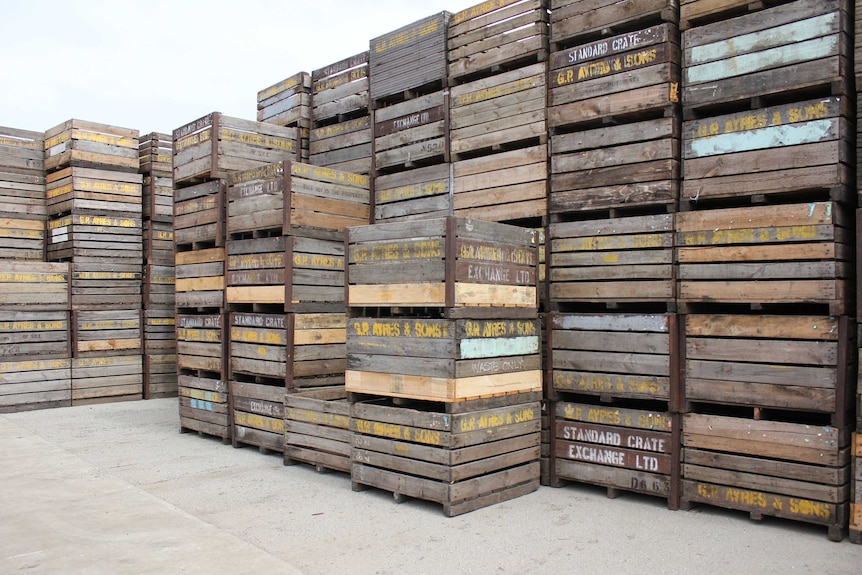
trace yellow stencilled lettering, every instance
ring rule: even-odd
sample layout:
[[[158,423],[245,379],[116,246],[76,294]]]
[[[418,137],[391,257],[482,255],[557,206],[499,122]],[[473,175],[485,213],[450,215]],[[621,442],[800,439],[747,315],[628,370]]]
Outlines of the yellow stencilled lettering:
[[[413,436],[412,440],[416,442],[431,445],[440,445],[441,441],[441,432],[432,430],[422,429],[418,429],[413,431]],[[405,439],[409,439],[409,437],[405,437]],[[405,431],[409,431],[406,428]]]
[[[766,508],[768,505],[766,497],[763,493],[747,490],[743,490],[728,488],[725,494],[725,500],[730,502],[743,504],[749,506],[754,506],[762,508]]]
[[[607,75],[612,72],[612,65],[606,61],[601,61],[583,65],[578,68],[577,79],[582,80]],[[614,60],[613,62],[619,63],[619,60]]]
[[[401,439],[410,440],[410,432],[409,428],[406,428],[399,425],[380,422],[372,422],[372,433],[375,435],[392,439]]]
[[[611,424],[616,424],[618,425],[622,423],[622,418],[620,412],[615,410],[595,408],[588,408],[587,421],[594,423]]]
[[[426,241],[415,242],[412,247],[412,258],[431,258],[442,257],[442,245],[441,240],[430,240]]]
[[[452,18],[450,25],[458,24],[465,21],[488,13],[498,8],[506,6],[512,0],[488,0],[478,5],[472,7],[455,14]]]
[[[21,283],[63,283],[67,281],[66,276],[62,274],[40,273],[21,273],[5,272],[0,274],[0,282]]]
[[[371,335],[378,337],[401,337],[401,329],[399,324],[395,322],[388,323],[374,322],[372,326]]]
[[[358,432],[367,434],[371,434],[371,422],[366,420],[354,419],[355,426]]]
[[[235,420],[236,424],[274,432],[284,432],[284,420],[266,417],[260,415],[242,412],[235,412]]]
[[[343,258],[337,256],[321,255],[316,254],[311,256],[310,262],[312,267],[330,269],[343,269]]]
[[[190,147],[211,141],[212,133],[211,127],[201,132],[184,137],[176,141],[174,145],[175,152],[180,152]]]
[[[369,336],[370,327],[369,323],[364,321],[363,322],[355,321],[357,322],[352,322],[352,326],[356,336]]]
[[[426,338],[440,338],[448,336],[448,331],[444,330],[444,326],[439,323],[430,323],[419,321],[414,321],[412,330],[415,337]]]
[[[802,499],[790,498],[790,504],[789,511],[794,514],[809,517],[814,517],[822,519],[829,519],[831,515],[829,504]]]
[[[167,318],[151,318],[147,320],[147,324],[154,326],[172,326],[176,325],[175,319]]]
[[[256,133],[243,132],[227,128],[220,128],[219,133],[219,137],[221,141],[237,142],[254,146],[280,150],[291,152],[295,150],[295,145],[294,141]]]
[[[718,495],[719,491],[717,487],[704,484],[698,483],[697,488],[698,495],[706,499],[713,499]]]
[[[651,50],[646,50],[632,54],[627,54],[625,57],[625,68],[634,68],[646,66],[653,63],[657,60],[657,49],[649,49]]]

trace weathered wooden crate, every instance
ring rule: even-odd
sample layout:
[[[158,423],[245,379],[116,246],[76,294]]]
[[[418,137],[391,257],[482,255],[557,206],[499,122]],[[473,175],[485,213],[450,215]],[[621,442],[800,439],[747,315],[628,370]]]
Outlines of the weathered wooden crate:
[[[682,35],[683,61],[683,102],[688,114],[703,113],[719,105],[735,103],[747,108],[751,98],[775,96],[818,90],[824,95],[849,95],[849,81],[852,76],[852,7],[849,0],[799,0],[794,2],[685,31]]]
[[[144,263],[153,265],[170,266],[175,265],[174,235],[173,225],[169,223],[147,220],[143,220],[143,231]]]
[[[236,381],[231,377],[230,386],[232,437],[234,448],[243,445],[251,445],[259,447],[261,451],[272,451],[282,453],[284,449],[284,406],[285,388],[284,381],[263,383]]]
[[[455,216],[473,218],[495,222],[547,217],[548,209],[548,150],[545,142],[537,145],[459,161],[453,163],[453,211]]]
[[[71,309],[82,310],[125,309],[142,306],[142,276],[140,263],[71,263]]]
[[[503,150],[533,146],[545,142],[547,135],[546,108],[547,90],[547,62],[540,63],[498,74],[450,88],[450,151],[454,160],[466,159],[475,154],[485,154]]]
[[[452,199],[450,194],[451,186],[451,166],[448,162],[385,175],[380,175],[375,178],[375,222],[393,222],[407,220],[441,218],[451,214]]]
[[[448,74],[450,83],[498,73],[503,70],[511,70],[547,60],[549,29],[548,0],[500,0],[478,4],[450,16],[448,35]]]
[[[680,53],[678,32],[674,24],[665,23],[627,33],[592,41],[554,53],[551,58],[550,88],[548,119],[549,127],[556,133],[579,126],[597,127],[603,120],[625,120],[673,114],[679,107]],[[615,2],[621,7],[626,2]]]
[[[636,314],[566,314],[554,313],[548,315],[548,341],[551,387],[555,395],[573,393],[598,397],[604,401],[615,399],[653,400],[664,402],[672,409],[679,393],[680,385],[678,366],[677,315],[670,313]]]
[[[280,236],[252,239],[230,239],[227,246],[226,287],[226,303],[234,306],[240,304],[279,304],[286,312],[345,312],[344,242],[336,238],[344,236],[339,232],[329,239],[297,236]]]
[[[310,73],[300,72],[257,93],[257,121],[287,127],[293,127],[310,128],[312,112],[311,104],[312,80]]]
[[[227,184],[225,178],[192,185],[176,190],[174,194],[173,221],[174,239],[177,249],[201,248],[224,245],[226,234],[226,192]]]
[[[616,31],[627,31],[640,29],[655,23],[665,22],[676,23],[679,18],[679,0],[550,0],[550,40],[552,49],[558,50],[600,35],[612,34]]]
[[[52,261],[74,261],[78,263],[111,263],[122,264],[143,261],[142,220],[138,217],[80,214],[75,213],[48,219],[47,258]]]
[[[239,238],[243,234],[270,230],[279,235],[309,235],[313,230],[340,231],[350,226],[370,224],[370,178],[366,175],[343,172],[329,168],[293,162],[280,162],[268,166],[230,174],[227,196],[227,230],[230,238]]]
[[[829,305],[829,315],[852,314],[853,275],[852,217],[835,202],[808,203],[705,210],[677,214],[676,258],[678,262],[678,301],[685,304],[739,303],[744,304],[797,304],[808,303]]]
[[[175,260],[175,278],[176,308],[225,308],[225,248],[209,248],[211,249],[177,252]]]
[[[554,404],[554,430],[551,485],[561,485],[560,480],[587,483],[607,487],[609,497],[615,497],[618,491],[629,491],[667,498],[669,509],[679,508],[680,478],[680,443],[679,416],[667,411],[662,411],[559,401]]]
[[[226,444],[231,441],[231,428],[228,403],[229,391],[227,382],[215,374],[205,375],[185,374],[181,369],[178,375],[178,385],[180,428],[180,432],[194,432],[219,438]]]
[[[828,526],[830,540],[841,541],[848,524],[850,463],[850,430],[826,426],[690,413],[683,416],[683,437],[682,500],[684,504],[699,503],[748,512],[755,519],[771,516]]]
[[[371,40],[369,59],[370,96],[373,102],[391,97],[400,97],[404,92],[421,90],[429,88],[438,89],[446,84],[447,72],[447,29],[451,14],[446,11],[430,16]]]
[[[44,167],[49,173],[67,167],[89,167],[127,172],[137,172],[139,168],[139,131],[93,122],[71,119],[46,131],[44,137]]]
[[[144,175],[142,189],[142,216],[146,219],[151,221],[171,223],[172,221],[174,208],[173,182],[171,176]]]
[[[111,215],[140,218],[142,211],[142,175],[134,173],[124,173],[106,169],[97,169],[77,167],[68,167],[49,174],[46,178],[47,213],[53,216],[71,212],[76,214]]]
[[[346,400],[346,394],[342,385],[336,387],[302,391],[286,395],[284,399],[284,464],[289,466],[300,461],[314,466],[320,472],[329,469],[349,473],[351,466],[352,433],[350,429],[350,404]]]
[[[5,180],[5,176],[13,174],[37,176],[44,176],[44,133],[0,126],[0,174],[4,175],[0,180]]]
[[[554,215],[610,210],[654,208],[674,212],[678,203],[681,184],[681,121],[678,113],[669,116],[564,134],[555,134],[551,140],[551,156],[549,210]]]
[[[550,402],[543,400],[542,407],[541,429],[540,460],[540,470],[541,468],[540,482],[542,486],[550,486],[551,468],[551,430],[550,425],[551,417],[548,411]]]
[[[309,150],[309,162],[314,165],[324,166],[352,173],[367,175],[371,173],[373,160],[372,147],[373,139],[370,114],[361,117],[312,129],[310,133]]]
[[[7,361],[19,361],[31,359],[71,358],[71,340],[70,315],[68,311],[28,311],[0,311],[0,355]]]
[[[386,400],[362,401],[351,406],[350,428],[353,432],[351,476],[354,491],[369,486],[392,492],[397,502],[409,497],[441,503],[445,514],[451,517],[530,493],[538,489],[540,477],[540,445],[541,407],[538,401],[527,402],[518,394],[505,401],[482,400],[463,403],[463,410],[453,414],[432,406],[397,406]]]
[[[846,413],[853,411],[857,346],[855,322],[846,316],[837,317],[794,315],[768,315],[692,314],[683,317],[684,335],[680,345],[684,360],[684,394],[686,402],[749,406],[759,408],[827,413],[832,419],[832,424],[840,428],[856,420],[847,421]]]
[[[44,223],[47,216],[45,186],[43,133],[22,130],[0,126],[0,257],[7,259],[15,257],[16,252],[10,252],[5,250],[28,250],[30,245],[23,247],[17,245],[17,240],[34,240],[31,227],[15,220],[33,220]],[[7,218],[13,221],[1,221]],[[25,259],[37,259],[29,257]]]
[[[862,544],[862,433],[854,433],[852,441],[852,453],[853,457],[851,467],[851,495],[849,529],[849,538],[851,542],[858,544]]]
[[[441,90],[376,109],[373,114],[374,124],[374,164],[376,172],[381,174],[448,162],[450,153],[448,137],[450,128],[449,115],[449,91]]]
[[[72,385],[72,406],[123,401],[142,400],[143,384],[143,375],[142,354],[81,357],[72,359],[71,371]]]
[[[73,325],[73,358],[84,358],[141,355],[143,351],[143,336],[141,308],[132,309],[99,311],[87,310],[76,310],[72,311]]]
[[[246,170],[286,160],[300,159],[300,147],[296,128],[283,127],[268,123],[256,122],[225,116],[216,111],[173,131],[173,155],[174,187],[179,188],[206,180],[225,178],[229,172]]]
[[[407,307],[430,308],[449,317],[486,317],[495,319],[514,317],[536,317],[538,308],[538,242],[535,230],[503,224],[451,217],[422,221],[387,223],[348,229],[347,303],[349,307]]]
[[[221,375],[227,373],[225,363],[226,338],[223,327],[223,314],[219,313],[199,314],[182,314],[178,313],[175,319],[177,343],[176,348],[178,370],[180,375],[192,375],[204,373],[206,377],[221,379]]]
[[[70,263],[17,262],[0,260],[0,309],[15,311],[33,310],[38,311],[65,311],[70,309],[70,292],[71,276]]]
[[[176,310],[172,307],[163,309],[147,309],[143,310],[144,349],[146,354],[163,355],[168,354],[175,355],[177,346],[176,323]],[[172,369],[174,376],[177,369]]]
[[[766,2],[752,2],[748,0],[679,0],[680,8],[680,29],[685,30],[694,27],[732,18],[750,12],[761,10],[774,5],[786,3],[794,0],[770,0]]]
[[[172,163],[173,163],[172,152],[173,143],[171,134],[153,132],[139,138],[139,173],[146,174],[157,177],[163,177],[171,179],[173,174]]]
[[[849,98],[829,97],[741,112],[686,122],[683,129],[683,157],[685,177],[682,186],[682,202],[695,207],[708,204],[715,199],[747,202],[765,196],[805,192],[816,199],[818,195],[850,204],[855,202],[853,167],[855,157],[852,151],[855,136]]]
[[[176,274],[174,265],[166,266],[150,265],[148,264],[143,266],[143,300],[142,304],[145,309],[156,308],[169,309],[173,309],[176,303],[176,292],[175,288],[176,280]]]
[[[71,405],[71,359],[67,357],[54,359],[31,359],[19,360],[15,358],[5,358],[0,364],[0,413],[8,413],[58,407],[67,407]]]
[[[346,387],[348,392],[362,393],[440,402],[454,402],[495,395],[540,391],[542,387],[539,320],[500,320],[389,318],[360,318],[351,318],[348,323]]]
[[[40,220],[0,217],[0,259],[24,261],[44,261],[45,256],[46,220]]]
[[[145,353],[143,357],[143,399],[152,399],[177,397],[178,393],[177,372],[176,354],[163,354]]]
[[[652,215],[556,223],[549,226],[550,250],[549,298],[561,308],[580,303],[602,303],[606,305],[641,303],[664,303],[671,307],[675,304],[674,233],[674,214],[656,214]]]

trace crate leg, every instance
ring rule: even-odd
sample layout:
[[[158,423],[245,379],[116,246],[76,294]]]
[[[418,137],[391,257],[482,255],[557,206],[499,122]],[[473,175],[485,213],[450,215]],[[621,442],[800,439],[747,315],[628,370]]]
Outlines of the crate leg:
[[[619,489],[611,487],[606,488],[606,497],[609,499],[615,499],[621,496],[621,492]]]
[[[395,502],[395,503],[399,504],[404,503],[407,499],[407,497],[402,494],[397,492],[393,492],[393,498]]]
[[[328,469],[324,467],[320,464],[316,464],[315,467],[316,472],[319,473],[324,473],[328,472]]]
[[[844,539],[845,533],[844,529],[839,525],[830,525],[828,528],[828,537],[830,541],[836,542],[840,542]]]
[[[357,492],[365,491],[366,490],[366,486],[360,483],[353,481],[355,482],[351,482],[351,487],[352,491]]]

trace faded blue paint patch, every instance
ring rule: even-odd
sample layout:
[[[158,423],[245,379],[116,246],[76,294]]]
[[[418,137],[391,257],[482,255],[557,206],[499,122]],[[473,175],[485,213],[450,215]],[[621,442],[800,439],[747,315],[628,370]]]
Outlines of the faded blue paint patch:
[[[705,157],[715,155],[821,142],[828,138],[831,129],[835,121],[834,119],[812,121],[799,124],[777,126],[748,131],[713,136],[693,141],[691,147],[693,157]]]
[[[460,342],[460,356],[464,359],[472,359],[507,356],[512,355],[525,355],[539,353],[539,336],[526,336],[511,338],[497,338],[465,339]]]

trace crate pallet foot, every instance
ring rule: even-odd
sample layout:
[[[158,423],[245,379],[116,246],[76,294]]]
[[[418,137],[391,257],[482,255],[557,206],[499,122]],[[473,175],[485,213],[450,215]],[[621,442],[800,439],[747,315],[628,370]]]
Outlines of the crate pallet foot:
[[[678,509],[684,511],[690,511],[694,508],[694,504],[692,502],[684,500],[681,500],[678,505]]]
[[[320,464],[315,464],[314,467],[316,472],[321,474],[330,472],[328,468]]]
[[[285,456],[283,460],[283,465],[286,466],[295,466],[299,464],[300,462],[298,461]]]
[[[862,531],[852,529],[849,530],[848,538],[851,543],[859,545],[862,545]]]
[[[393,492],[392,494],[394,502],[398,504],[399,504],[403,503],[409,499],[408,497],[402,494],[397,492]]]
[[[838,525],[829,525],[828,528],[827,536],[830,541],[836,542],[840,542],[845,538],[846,532],[844,528]]]
[[[622,491],[616,488],[610,487],[609,486],[606,490],[606,497],[609,499],[616,499],[620,497],[622,495]]]
[[[357,492],[361,492],[366,490],[367,486],[363,484],[358,482],[352,481],[351,483],[351,487],[352,491]]]
[[[564,480],[557,478],[548,478],[548,486],[555,488],[561,488],[566,486],[568,482]]]
[[[762,513],[756,512],[751,512],[749,515],[751,520],[756,521],[762,521],[764,517]]]

